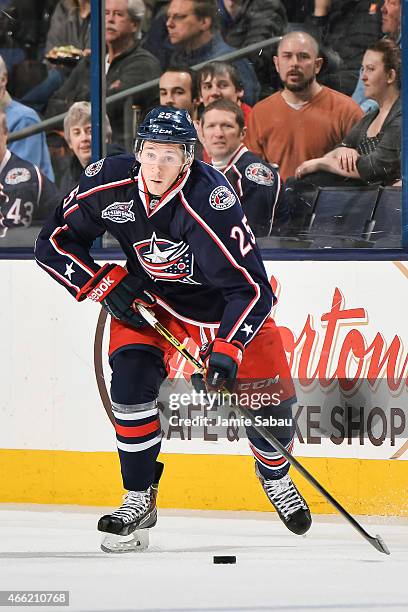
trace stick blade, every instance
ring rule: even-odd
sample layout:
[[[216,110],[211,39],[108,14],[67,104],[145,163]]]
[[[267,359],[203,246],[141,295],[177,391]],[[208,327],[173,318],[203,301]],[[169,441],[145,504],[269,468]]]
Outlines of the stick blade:
[[[370,536],[369,540],[376,550],[387,555],[390,555],[390,551],[381,536],[377,534],[374,538],[374,536]]]

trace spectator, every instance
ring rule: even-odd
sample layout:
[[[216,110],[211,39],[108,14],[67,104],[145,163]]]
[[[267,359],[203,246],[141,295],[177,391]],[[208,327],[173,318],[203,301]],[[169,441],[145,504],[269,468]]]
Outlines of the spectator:
[[[281,0],[218,0],[221,24],[221,32],[224,39],[231,47],[242,48],[269,38],[282,36],[287,26],[287,19],[286,12]],[[275,74],[271,72],[272,64],[272,47],[267,47],[259,51],[255,52],[248,57],[253,63],[257,76],[261,83],[264,96],[272,93],[272,79]]]
[[[0,5],[1,9],[0,14],[0,52],[6,64],[8,72],[11,73],[13,66],[22,61],[28,57],[33,58],[38,48],[39,29],[41,10],[37,5],[42,3],[37,1],[35,3],[30,0],[1,0]]]
[[[241,108],[233,102],[227,99],[218,99],[206,106],[201,117],[201,127],[204,144],[211,157],[210,161],[212,165],[225,174],[228,180],[233,187],[241,202],[242,207],[255,236],[265,236],[270,234],[278,201],[281,196],[281,183],[278,170],[247,150],[243,143],[246,128],[244,124],[244,115]]]
[[[107,71],[106,75],[107,95],[114,94],[160,76],[160,70],[158,62],[154,56],[140,47],[139,37],[141,23],[144,13],[144,7],[143,0],[106,0],[106,33],[107,55]],[[89,100],[91,86],[90,57],[84,57],[61,88],[53,95],[47,107],[47,116],[52,116],[64,112],[76,101]],[[123,147],[124,141],[123,100],[107,107],[112,127],[114,140]],[[152,105],[155,98],[154,92],[145,92],[133,97],[133,103],[139,105],[144,109]]]
[[[221,18],[221,31],[226,42],[237,48],[241,48],[274,36],[281,36],[286,28],[287,22],[286,12],[281,0],[218,0],[218,4]]]
[[[58,204],[58,191],[55,185],[41,173],[38,167],[26,160],[22,159],[10,151],[7,147],[8,130],[5,112],[0,111],[0,238],[4,238],[8,230],[20,227],[29,228],[33,222],[43,221]]]
[[[243,112],[246,126],[248,122],[249,117],[252,107],[242,101],[244,94],[244,85],[237,69],[234,65],[226,62],[214,61],[207,64],[198,71],[197,77],[199,97],[204,107],[217,99],[223,98],[228,99],[240,106]]]
[[[344,138],[341,145],[321,158],[309,160],[300,165],[296,172],[296,178],[302,178],[307,175],[310,182],[336,185],[344,183],[344,179],[356,179],[365,183],[380,182],[386,185],[392,184],[401,177],[400,159],[401,139],[401,105],[400,96],[401,78],[400,74],[401,62],[400,49],[393,41],[382,39],[367,49],[363,59],[362,80],[364,84],[366,96],[377,101],[379,109],[365,115]],[[317,172],[323,172],[323,176],[311,175]]]
[[[232,64],[225,62],[214,61],[207,64],[198,72],[197,77],[200,101],[204,107],[218,99],[228,99],[240,106],[243,113],[245,126],[247,126],[249,117],[252,107],[242,101],[244,91],[244,87],[236,67]],[[200,122],[196,127],[200,141],[204,147],[202,154],[202,160],[211,164],[211,160],[203,142]]]
[[[158,53],[164,70],[170,65],[186,65],[190,66],[215,59],[221,55],[236,50],[224,41],[218,27],[216,0],[171,0],[167,10],[167,17],[161,15],[153,22],[152,27],[144,43],[145,48],[149,49],[154,53]],[[254,70],[250,62],[244,58],[234,62],[240,74],[245,85],[244,100],[250,104],[254,104],[258,98],[260,87]],[[167,37],[163,31],[164,22],[167,28]]]
[[[197,87],[197,73],[188,67],[169,67],[161,76],[159,81],[160,93],[160,105],[188,110],[198,132],[199,130],[199,122],[197,119],[198,96]],[[195,144],[195,158],[200,160],[209,161],[205,157],[206,155],[200,140]]]
[[[57,5],[52,16],[45,47],[46,55],[59,47],[71,45],[86,56],[90,53],[90,0],[60,0]],[[46,78],[39,84],[33,87],[22,97],[22,101],[41,113],[45,110],[48,101],[55,91],[61,87],[72,71],[73,66],[66,65],[66,60],[60,59],[58,64],[48,67]],[[54,53],[54,62],[58,62],[58,54]]]
[[[400,44],[401,36],[401,4],[400,0],[384,0],[384,3],[381,8],[382,20],[382,31],[384,35],[384,38],[388,38]],[[360,75],[358,83],[352,97],[361,107],[364,112],[378,108],[377,103],[373,100],[365,98],[364,85]]]
[[[197,83],[196,73],[188,67],[169,67],[160,77],[159,83],[160,97],[160,105],[165,106],[170,106],[176,108],[188,110],[190,116],[194,119],[196,115],[197,97]]]
[[[250,116],[246,144],[251,151],[268,161],[279,165],[281,175],[284,179],[294,175],[295,169],[305,160],[321,156],[333,148],[350,130],[363,114],[357,104],[345,95],[320,85],[316,79],[322,64],[322,59],[318,55],[318,46],[316,40],[305,32],[292,32],[284,36],[278,48],[278,55],[274,59],[276,67],[284,86],[283,90],[259,102],[252,111]]]
[[[321,41],[325,47],[339,55],[342,61],[340,66],[335,72],[327,71],[320,82],[330,87],[351,96],[357,84],[361,62],[365,50],[381,36],[381,17],[376,3],[371,0],[332,0],[324,35]]]
[[[382,31],[386,37],[391,39],[398,44],[400,44],[401,34],[401,0],[385,0],[381,8],[382,22]]]
[[[7,124],[9,133],[17,132],[23,129],[40,123],[40,118],[34,110],[12,99],[7,90],[8,75],[6,66],[2,57],[0,55],[0,109],[5,112],[7,119]],[[42,172],[51,180],[54,181],[54,175],[44,133],[40,133],[11,143],[9,147],[11,151],[23,159],[39,167]]]
[[[45,55],[54,47],[72,45],[81,50],[90,50],[90,0],[60,0],[57,5],[51,19],[50,27],[47,36],[45,48]]]
[[[67,143],[73,154],[68,167],[61,180],[60,187],[61,194],[65,195],[73,189],[79,182],[80,177],[84,169],[91,162],[92,146],[91,105],[88,101],[81,101],[73,104],[70,108],[64,120],[64,136]],[[124,153],[123,149],[111,144],[112,136],[112,129],[108,118],[106,115],[106,130],[107,156]]]

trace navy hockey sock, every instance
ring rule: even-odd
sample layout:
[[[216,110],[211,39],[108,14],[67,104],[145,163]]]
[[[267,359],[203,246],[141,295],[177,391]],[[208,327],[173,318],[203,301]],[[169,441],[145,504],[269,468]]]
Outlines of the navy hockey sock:
[[[128,490],[139,491],[145,490],[153,483],[155,470],[155,463],[160,450],[162,434],[156,398],[159,392],[160,385],[165,376],[163,361],[160,357],[147,351],[134,349],[119,352],[111,359],[112,371],[111,393],[113,413],[115,420],[116,437],[124,488]]]
[[[249,445],[257,464],[258,470],[265,479],[270,480],[278,480],[284,477],[288,473],[290,465],[280,452],[274,448],[271,444],[259,436],[259,434],[251,427],[247,427],[246,431],[248,436]],[[294,438],[294,428],[292,420],[292,405],[279,405],[281,406],[265,407],[254,414],[261,416],[262,420],[267,419],[271,424],[266,427],[290,453],[292,451]]]

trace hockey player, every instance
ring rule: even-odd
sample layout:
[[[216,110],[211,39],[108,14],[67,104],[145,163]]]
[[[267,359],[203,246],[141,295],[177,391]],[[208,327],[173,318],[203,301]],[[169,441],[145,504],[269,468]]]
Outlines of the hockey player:
[[[166,375],[166,366],[174,349],[146,323],[137,310],[137,302],[154,308],[157,316],[171,332],[182,340],[189,335],[202,347],[201,358],[207,368],[206,383],[210,388],[217,389],[240,378],[248,380],[259,379],[278,381],[282,399],[279,407],[264,409],[289,416],[294,399],[294,390],[279,333],[270,315],[274,297],[253,235],[238,199],[225,177],[213,167],[193,159],[196,131],[187,111],[158,106],[148,114],[138,129],[135,146],[136,159],[126,155],[103,159],[87,167],[79,184],[57,209],[39,235],[36,250],[37,262],[79,301],[88,298],[101,304],[112,317],[109,356],[112,369],[111,398],[124,488],[128,491],[121,508],[100,519],[98,527],[101,531],[122,536],[154,526],[157,515],[155,497],[163,465],[156,461],[161,445],[161,431],[157,403],[159,388]],[[256,472],[268,497],[289,529],[298,534],[306,533],[311,523],[310,510],[288,475],[289,463],[249,427],[248,436],[256,461]],[[112,264],[98,265],[89,254],[92,242],[106,231],[116,237],[127,257],[127,269]],[[293,432],[291,427],[281,439],[288,449],[292,448]]]
[[[211,164],[223,173],[233,187],[240,200],[243,210],[256,237],[267,236],[271,233],[275,218],[278,224],[285,216],[285,210],[282,184],[278,169],[252,153],[244,146],[243,141],[246,131],[243,112],[238,105],[227,99],[217,99],[204,108],[201,118],[201,128],[203,144],[211,159]]]
[[[58,191],[54,183],[41,173],[38,167],[12,153],[7,147],[8,132],[5,113],[0,110],[0,238],[5,238],[8,231],[18,228],[29,228],[33,223],[45,220],[58,202]],[[9,234],[10,238],[9,244],[13,244],[13,235]],[[0,242],[0,246],[6,246]]]

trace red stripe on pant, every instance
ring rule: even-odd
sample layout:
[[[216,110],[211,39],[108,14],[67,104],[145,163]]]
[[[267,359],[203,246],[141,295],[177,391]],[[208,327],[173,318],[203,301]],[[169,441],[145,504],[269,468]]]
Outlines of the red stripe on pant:
[[[278,459],[273,460],[265,458],[263,455],[256,451],[255,447],[251,444],[250,445],[251,451],[253,452],[254,456],[262,462],[272,467],[277,467],[282,465],[287,461],[285,457],[282,456]],[[293,441],[289,444],[288,452],[291,452],[293,447]]]
[[[130,438],[137,437],[142,437],[155,431],[160,428],[160,422],[157,418],[154,422],[148,423],[144,425],[134,426],[129,427],[115,424],[116,433],[121,436]]]

